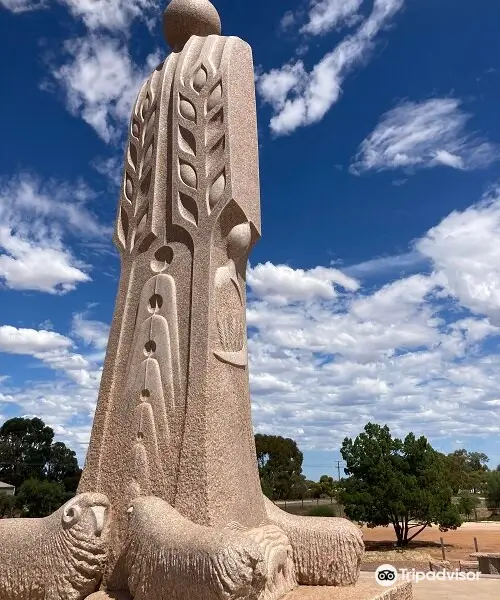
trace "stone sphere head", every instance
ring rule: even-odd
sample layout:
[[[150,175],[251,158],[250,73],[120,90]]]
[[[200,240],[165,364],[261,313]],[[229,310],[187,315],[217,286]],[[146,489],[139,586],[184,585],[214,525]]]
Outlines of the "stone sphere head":
[[[193,35],[197,36],[220,35],[221,31],[221,21],[216,9],[208,0],[172,0],[168,5],[163,16],[163,30],[164,36],[169,46],[174,50],[181,49],[189,39]]]
[[[227,251],[228,257],[237,260],[243,257],[249,248],[251,241],[251,231],[250,224],[247,221],[232,228],[227,237]]]

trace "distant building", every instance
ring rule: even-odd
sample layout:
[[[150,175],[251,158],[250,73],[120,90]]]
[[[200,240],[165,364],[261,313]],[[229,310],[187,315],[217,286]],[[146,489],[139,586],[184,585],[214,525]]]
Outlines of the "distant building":
[[[15,493],[15,486],[6,483],[0,482],[0,493],[4,493],[7,495],[14,495]]]

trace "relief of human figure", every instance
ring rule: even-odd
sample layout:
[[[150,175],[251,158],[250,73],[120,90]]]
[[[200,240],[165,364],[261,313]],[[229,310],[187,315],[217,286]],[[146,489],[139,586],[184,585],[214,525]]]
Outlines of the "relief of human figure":
[[[214,280],[217,326],[219,335],[221,350],[214,350],[214,355],[221,360],[237,366],[245,366],[247,362],[246,331],[244,293],[239,280],[236,265],[243,260],[246,267],[246,259],[251,240],[251,232],[250,225],[246,222],[232,228],[227,238],[227,263],[217,269]]]

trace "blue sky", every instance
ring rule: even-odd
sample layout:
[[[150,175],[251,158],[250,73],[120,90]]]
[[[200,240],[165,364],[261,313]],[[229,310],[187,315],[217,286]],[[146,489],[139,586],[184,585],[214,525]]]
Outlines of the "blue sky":
[[[437,449],[447,452],[459,447],[487,452],[493,466],[500,462],[500,125],[497,117],[500,91],[497,24],[500,18],[500,3],[484,0],[480,6],[463,0],[315,0],[287,3],[218,1],[224,34],[241,36],[253,46],[258,108],[263,236],[250,257],[248,319],[254,423],[258,431],[293,437],[305,454],[304,468],[309,477],[334,472],[342,438],[356,435],[368,420],[389,424],[398,436],[410,431],[426,435]],[[119,261],[110,240],[118,197],[126,129],[131,105],[143,79],[168,51],[161,37],[161,6],[152,0],[0,0],[3,139],[0,149],[0,421],[16,415],[39,415],[84,459],[119,274]]]

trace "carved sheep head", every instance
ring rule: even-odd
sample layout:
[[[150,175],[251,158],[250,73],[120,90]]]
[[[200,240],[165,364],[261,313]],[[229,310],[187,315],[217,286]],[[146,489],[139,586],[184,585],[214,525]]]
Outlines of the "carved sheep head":
[[[109,501],[105,495],[97,493],[84,493],[73,498],[62,507],[62,525],[65,530],[71,529],[76,526],[90,537],[101,537],[103,532],[107,531],[110,519],[110,505]]]

